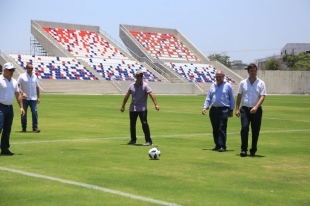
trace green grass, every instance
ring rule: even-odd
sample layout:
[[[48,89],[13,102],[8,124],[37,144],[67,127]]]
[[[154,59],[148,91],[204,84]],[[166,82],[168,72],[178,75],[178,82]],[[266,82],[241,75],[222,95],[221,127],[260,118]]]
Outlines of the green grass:
[[[134,199],[89,188],[21,174],[1,169],[6,168],[87,184],[166,202],[184,205],[310,205],[310,150],[310,96],[267,96],[263,106],[263,119],[256,157],[240,158],[240,119],[236,117],[229,118],[227,150],[224,154],[210,150],[214,147],[211,126],[208,115],[200,115],[205,96],[156,96],[161,110],[156,112],[150,98],[148,116],[153,142],[161,151],[161,160],[149,160],[148,153],[149,147],[125,145],[129,140],[129,125],[128,102],[124,114],[119,111],[124,96],[112,95],[51,95],[43,94],[39,108],[39,126],[42,132],[38,134],[30,132],[21,133],[20,119],[18,107],[15,102],[15,116],[11,136],[11,150],[17,155],[11,156],[0,156],[0,190],[1,198],[0,205],[118,205],[156,205],[155,203]],[[139,119],[137,125],[138,144],[145,143]],[[30,114],[27,121],[31,123]]]

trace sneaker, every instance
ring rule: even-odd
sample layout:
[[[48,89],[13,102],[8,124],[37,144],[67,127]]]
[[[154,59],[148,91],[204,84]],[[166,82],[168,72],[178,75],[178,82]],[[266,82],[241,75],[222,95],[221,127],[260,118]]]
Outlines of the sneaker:
[[[132,141],[131,139],[131,141],[126,144],[129,145],[135,145],[136,143],[136,141]]]
[[[245,151],[241,151],[240,156],[242,157],[246,157],[247,156],[247,152]]]
[[[150,142],[146,142],[142,145],[145,146],[151,146],[154,145]]]
[[[41,131],[37,128],[36,128],[32,130],[34,131],[32,132],[38,133]]]

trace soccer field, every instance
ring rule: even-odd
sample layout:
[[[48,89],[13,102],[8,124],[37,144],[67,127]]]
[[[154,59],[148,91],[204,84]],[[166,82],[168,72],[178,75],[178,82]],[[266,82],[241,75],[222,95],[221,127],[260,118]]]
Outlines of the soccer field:
[[[124,114],[119,111],[124,96],[116,95],[62,95],[42,94],[39,106],[39,127],[42,133],[21,132],[20,119],[18,105],[14,103],[15,116],[11,136],[11,150],[15,156],[0,156],[0,190],[1,198],[0,205],[19,205],[28,206],[41,205],[183,205],[310,205],[310,152],[310,96],[291,96],[287,95],[267,96],[263,105],[263,119],[256,157],[240,158],[240,119],[236,117],[229,118],[228,129],[227,152],[212,151],[213,145],[212,129],[208,115],[202,116],[201,111],[205,96],[156,96],[161,110],[156,111],[149,97],[148,118],[154,146],[161,150],[160,160],[149,160],[148,151],[151,147],[141,146],[144,142],[141,124],[138,119],[137,126],[137,146],[126,145],[130,139],[128,101]],[[28,110],[28,130],[31,130],[31,112]]]

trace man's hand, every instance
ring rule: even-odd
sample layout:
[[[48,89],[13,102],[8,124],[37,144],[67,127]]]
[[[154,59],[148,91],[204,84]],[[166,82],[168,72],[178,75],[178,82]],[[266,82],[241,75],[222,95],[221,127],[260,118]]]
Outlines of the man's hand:
[[[20,108],[20,112],[23,117],[25,114],[25,112],[23,108]]]
[[[235,114],[238,118],[240,115],[240,110],[238,109],[236,109]]]
[[[208,109],[203,108],[202,110],[202,114],[205,115],[207,110]]]
[[[159,109],[159,105],[158,106],[156,103],[155,108],[158,112],[160,108]]]
[[[252,114],[255,114],[256,113],[258,108],[256,106],[254,107],[250,110],[251,115]]]
[[[123,105],[120,109],[121,112],[124,112],[125,111],[125,107]]]
[[[29,96],[25,93],[23,93],[22,96],[23,99],[27,99],[28,97]]]

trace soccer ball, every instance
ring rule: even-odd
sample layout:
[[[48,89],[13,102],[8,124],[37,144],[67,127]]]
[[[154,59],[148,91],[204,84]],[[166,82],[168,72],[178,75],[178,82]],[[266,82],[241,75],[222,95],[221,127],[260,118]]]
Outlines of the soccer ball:
[[[148,153],[150,158],[154,160],[159,159],[161,153],[159,149],[155,148],[151,148],[153,149],[150,149]]]

